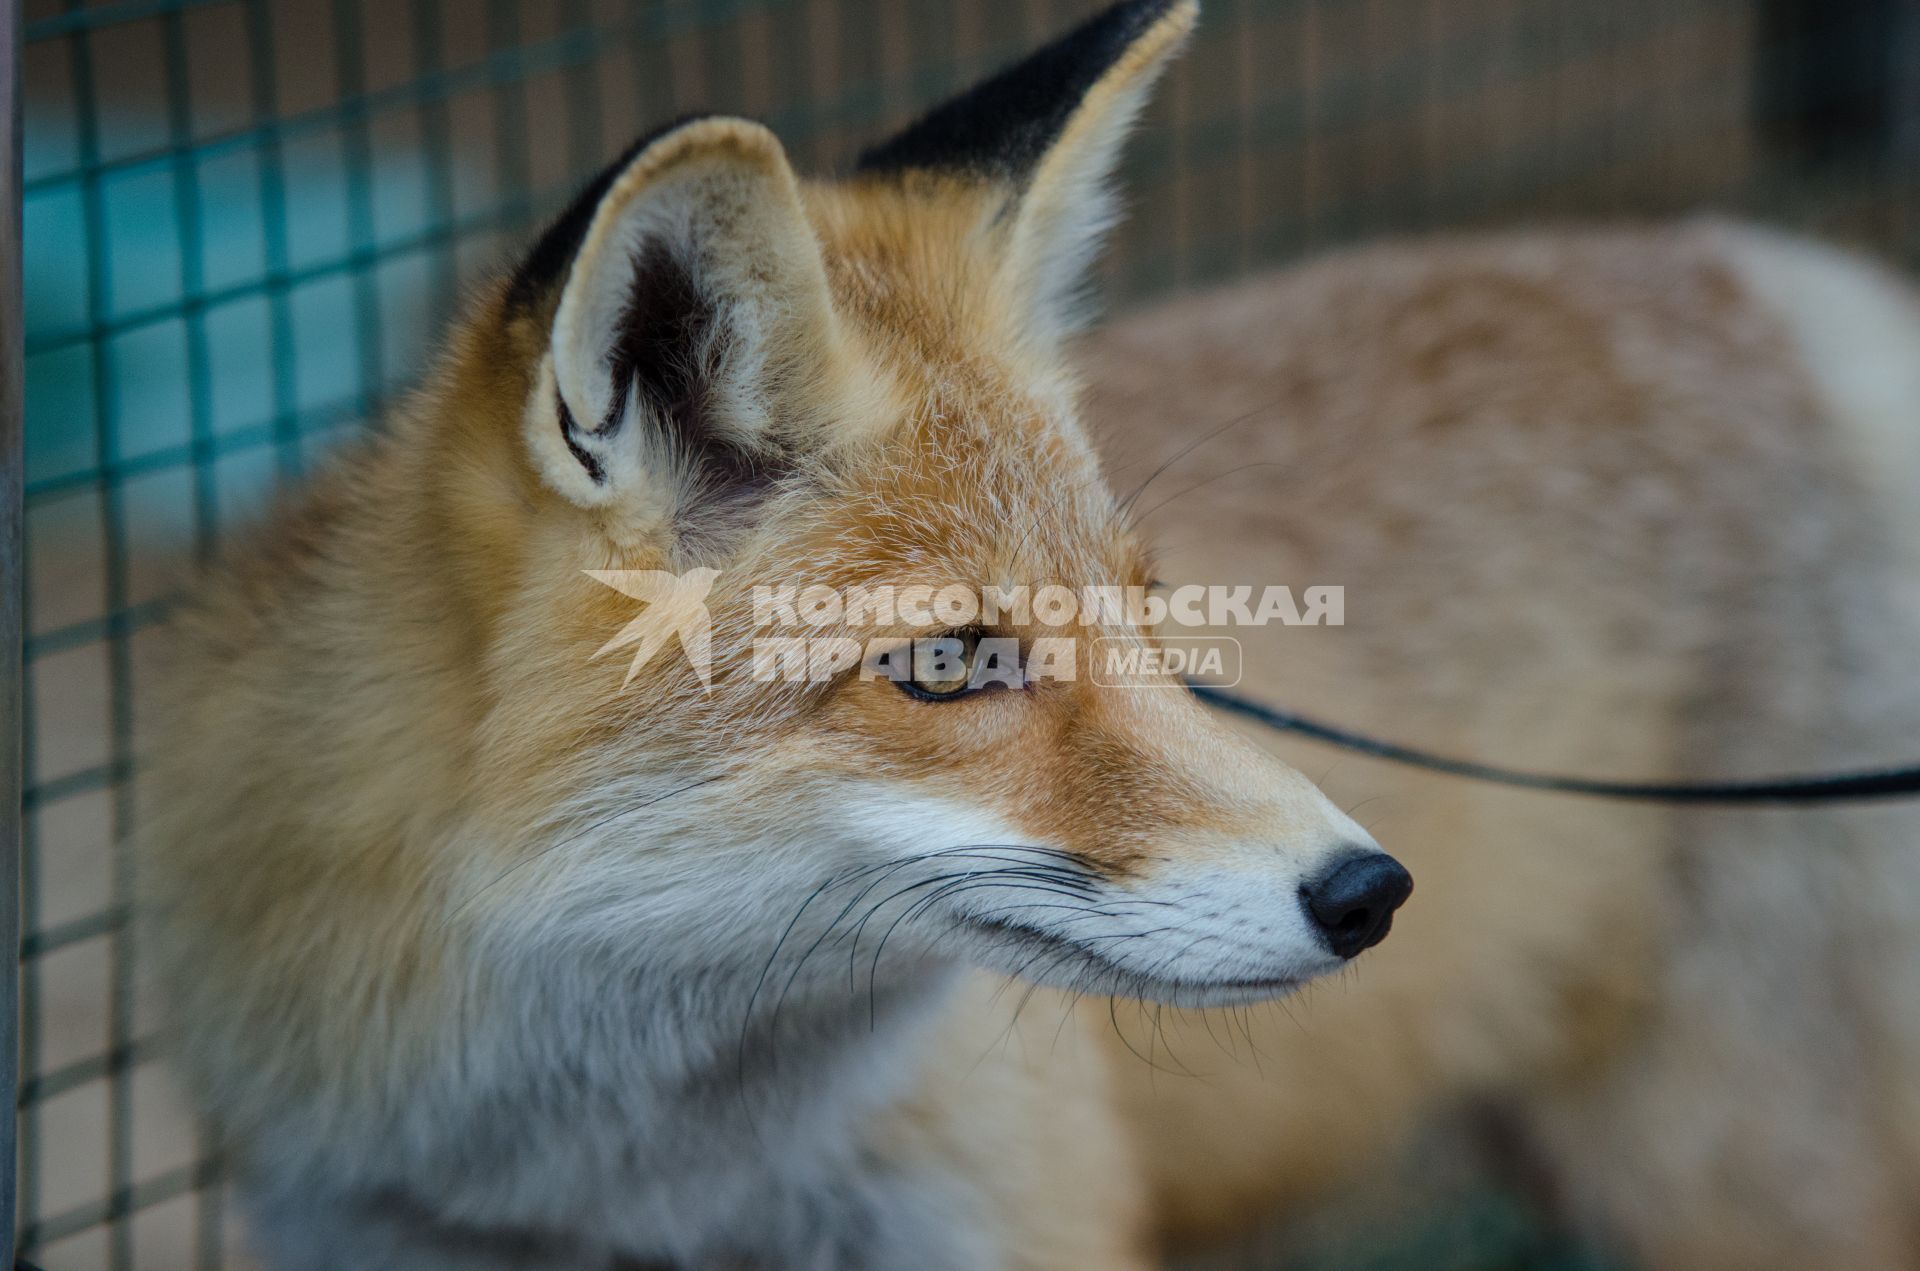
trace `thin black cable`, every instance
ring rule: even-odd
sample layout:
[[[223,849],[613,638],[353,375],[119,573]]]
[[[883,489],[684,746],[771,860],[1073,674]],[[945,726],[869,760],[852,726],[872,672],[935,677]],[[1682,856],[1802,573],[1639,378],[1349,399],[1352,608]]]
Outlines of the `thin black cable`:
[[[1678,783],[1615,781],[1515,770],[1443,755],[1387,741],[1273,708],[1219,687],[1190,681],[1188,686],[1201,701],[1276,729],[1389,761],[1471,779],[1536,790],[1604,798],[1692,804],[1817,804],[1920,796],[1920,765],[1809,775],[1788,775],[1747,780]]]

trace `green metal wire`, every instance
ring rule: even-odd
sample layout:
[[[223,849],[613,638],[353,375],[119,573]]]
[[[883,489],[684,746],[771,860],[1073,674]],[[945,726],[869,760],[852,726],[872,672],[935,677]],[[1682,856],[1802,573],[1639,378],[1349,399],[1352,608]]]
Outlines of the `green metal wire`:
[[[300,0],[48,0],[29,7],[27,93],[27,209],[74,208],[28,255],[84,289],[78,296],[30,291],[25,346],[29,408],[24,504],[30,540],[65,509],[91,508],[99,551],[71,579],[34,577],[25,596],[18,1209],[21,1247],[56,1271],[86,1271],[61,1242],[100,1238],[112,1271],[152,1265],[138,1224],[168,1203],[190,1196],[192,1265],[221,1267],[229,1224],[211,1148],[184,1167],[142,1168],[134,1078],[157,1053],[138,1010],[131,863],[142,649],[170,603],[140,581],[155,550],[203,562],[270,486],[298,478],[313,452],[378,414],[472,274],[524,236],[640,126],[695,109],[758,109],[806,168],[837,166],[879,131],[1091,10],[1098,0],[442,0],[327,0],[316,25]],[[1116,302],[1209,281],[1362,236],[1541,216],[1651,214],[1709,206],[1764,213],[1920,257],[1920,117],[1907,118],[1901,145],[1814,162],[1769,143],[1758,123],[1794,109],[1793,88],[1762,76],[1761,0],[1516,0],[1476,7],[1431,0],[1210,0],[1190,69],[1179,72],[1132,153],[1124,182],[1135,208],[1106,281]],[[1326,1266],[1567,1266],[1576,1262],[1496,1205]],[[76,1054],[49,1050],[50,965],[86,950],[104,951],[110,967],[99,1042]],[[51,819],[89,799],[105,801],[113,847],[100,897],[79,910],[49,908],[66,843]],[[107,708],[83,754],[53,744],[76,707],[39,686],[76,659],[99,656]],[[290,31],[323,31],[331,58],[322,102],[288,96],[313,50],[289,49]],[[49,1110],[97,1094],[106,1115],[99,1142],[49,1136]],[[136,495],[178,477],[179,523],[155,529]],[[178,382],[184,428],[161,436],[148,420],[160,384]],[[370,56],[389,30],[411,41],[401,76],[378,79]],[[114,202],[148,183],[163,193],[129,222]],[[244,252],[212,228],[223,211],[258,235]],[[89,1161],[97,1190],[54,1195]],[[127,62],[152,57],[151,87],[130,86]],[[306,155],[337,146],[339,171],[318,171]],[[315,229],[320,206],[340,211],[337,237]],[[204,61],[216,29],[235,58]],[[169,260],[166,284],[127,290]],[[390,222],[399,186],[419,191]]]
[[[22,169],[21,12],[17,0],[0,2],[0,574],[16,580],[22,576],[24,471],[23,388],[22,201],[19,193]],[[24,855],[24,587],[9,586],[0,595],[0,949],[21,941],[23,910],[20,888],[28,879]],[[20,1124],[16,1105],[0,1107],[0,1143],[6,1146],[0,1161],[0,1251],[14,1244],[17,1208]],[[19,1084],[20,1028],[24,1010],[17,964],[0,977],[0,1087]]]
[[[296,422],[296,390],[299,350],[293,334],[290,300],[291,289],[283,143],[286,134],[278,121],[277,86],[272,13],[267,0],[247,0],[245,16],[253,91],[254,132],[266,269],[261,282],[266,295],[271,328],[273,411],[270,426],[278,472],[284,479],[297,476],[301,467]],[[335,111],[364,109],[364,103],[346,98]],[[340,261],[341,268],[352,269],[351,257]]]

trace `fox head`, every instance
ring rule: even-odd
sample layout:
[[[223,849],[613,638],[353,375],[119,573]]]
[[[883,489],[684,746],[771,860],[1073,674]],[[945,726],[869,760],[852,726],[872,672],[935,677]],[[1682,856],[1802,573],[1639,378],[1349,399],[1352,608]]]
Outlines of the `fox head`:
[[[1264,996],[1331,969],[1381,935],[1406,875],[1302,776],[1233,736],[1173,679],[1029,676],[1017,666],[1045,639],[1151,645],[1155,635],[1123,613],[1083,613],[1061,628],[1018,614],[961,622],[913,605],[857,630],[850,614],[802,633],[906,650],[902,676],[829,660],[824,672],[767,682],[754,589],[1027,589],[1149,586],[1153,568],[1107,483],[1079,418],[1064,344],[1083,319],[1085,275],[1115,210],[1108,184],[1124,134],[1196,18],[1193,0],[1130,0],[924,117],[835,180],[799,180],[770,131],[737,118],[677,122],[638,143],[561,216],[458,340],[430,411],[442,489],[433,531],[454,560],[487,682],[474,785],[509,854],[473,864],[462,905],[544,938],[644,942],[651,960],[696,975],[730,967],[788,978],[961,961],[1095,992],[1195,1003]],[[635,576],[660,582],[652,591],[603,583]],[[989,647],[1001,673],[978,676]]]

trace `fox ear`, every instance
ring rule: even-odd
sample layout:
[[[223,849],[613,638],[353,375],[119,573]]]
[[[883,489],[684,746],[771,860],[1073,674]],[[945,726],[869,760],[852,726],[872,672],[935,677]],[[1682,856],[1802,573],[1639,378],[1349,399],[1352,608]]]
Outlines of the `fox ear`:
[[[830,376],[838,338],[821,251],[802,207],[798,183],[776,139],[761,125],[729,118],[703,118],[675,125],[642,142],[592,186],[537,245],[508,287],[508,312],[551,314],[550,335],[524,414],[528,443],[545,482],[579,505],[611,509],[625,530],[639,533],[676,518],[696,499],[772,476]]]
[[[931,111],[903,132],[862,154],[857,170],[871,175],[923,173],[984,183],[1002,192],[994,225],[1002,236],[1002,266],[1042,331],[1058,334],[1073,330],[1083,319],[1087,272],[1118,212],[1111,179],[1125,137],[1144,105],[1153,84],[1194,27],[1198,0],[1124,0],[1003,72]]]

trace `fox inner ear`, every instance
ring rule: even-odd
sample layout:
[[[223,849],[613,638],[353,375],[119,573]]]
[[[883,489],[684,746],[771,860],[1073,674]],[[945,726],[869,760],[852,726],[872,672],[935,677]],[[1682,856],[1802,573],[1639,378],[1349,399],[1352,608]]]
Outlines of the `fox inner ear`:
[[[1083,296],[1088,270],[1118,212],[1111,179],[1125,136],[1144,105],[1153,83],[1192,30],[1198,11],[1197,0],[1123,0],[1017,64],[930,112],[903,132],[861,155],[858,171],[874,175],[925,173],[984,183],[1004,190],[995,225],[1003,233],[1002,266],[1041,333],[1060,334],[1075,328],[1084,317]]]
[[[549,343],[524,413],[527,438],[544,481],[578,504],[617,511],[624,530],[642,534],[671,520],[696,500],[774,475],[832,376],[838,337],[820,248],[802,209],[797,181],[774,137],[757,123],[709,117],[677,125],[643,143],[597,183],[537,246],[510,286],[507,305],[544,309],[537,297],[559,283]]]

